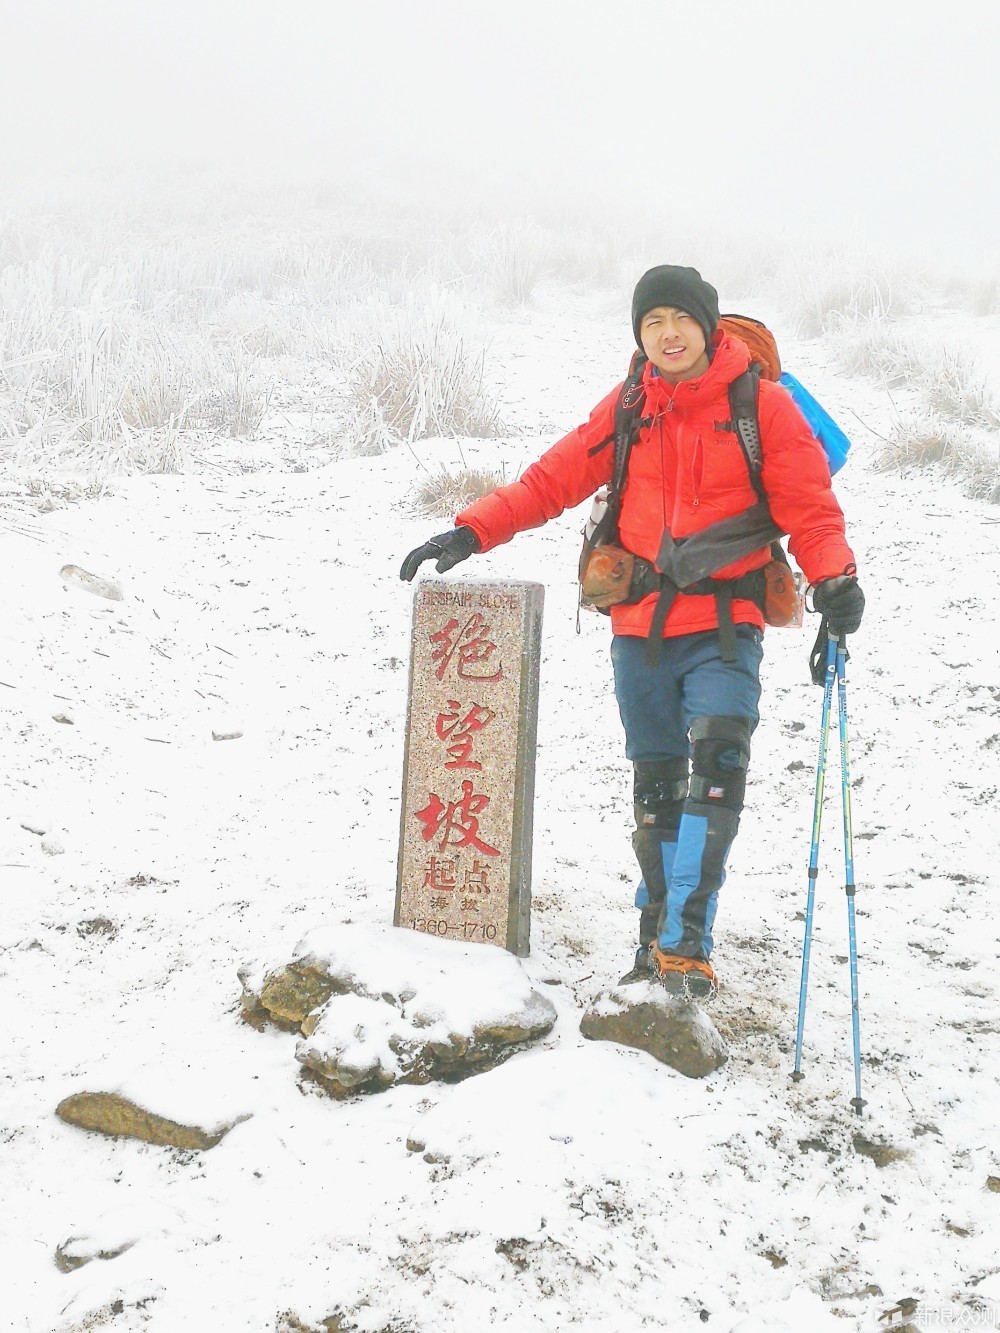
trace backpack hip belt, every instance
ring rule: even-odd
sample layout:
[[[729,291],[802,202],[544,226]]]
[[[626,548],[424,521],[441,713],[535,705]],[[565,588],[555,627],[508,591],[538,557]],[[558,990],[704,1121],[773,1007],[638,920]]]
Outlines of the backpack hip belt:
[[[716,600],[720,654],[722,661],[733,664],[737,659],[735,628],[730,605],[734,599],[751,601],[763,611],[766,587],[763,569],[755,570],[733,579],[723,580],[707,577],[681,588],[668,575],[657,574],[651,565],[659,590],[647,638],[646,658],[650,666],[654,664],[666,619],[678,595],[691,596],[713,596]]]

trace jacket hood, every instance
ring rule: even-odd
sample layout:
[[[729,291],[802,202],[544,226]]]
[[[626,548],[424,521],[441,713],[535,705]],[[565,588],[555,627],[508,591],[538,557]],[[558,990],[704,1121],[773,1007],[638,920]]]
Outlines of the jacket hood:
[[[647,362],[642,376],[648,410],[655,415],[666,408],[672,399],[672,408],[701,404],[716,398],[727,399],[729,384],[748,369],[751,359],[749,350],[742,340],[731,335],[716,333],[711,341],[711,360],[708,368],[701,376],[672,385],[661,376],[651,362]]]

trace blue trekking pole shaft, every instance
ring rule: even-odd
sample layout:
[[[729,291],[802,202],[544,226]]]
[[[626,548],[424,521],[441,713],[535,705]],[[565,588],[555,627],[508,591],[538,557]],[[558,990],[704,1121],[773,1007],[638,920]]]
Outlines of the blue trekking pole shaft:
[[[848,913],[849,949],[855,1094],[851,1104],[857,1114],[861,1115],[864,1102],[861,1093],[861,1074],[859,997],[855,908],[855,894],[849,762],[848,725],[846,690],[846,636],[841,635],[836,646],[839,734],[840,741],[845,869],[845,885]]]
[[[802,961],[793,1080],[798,1081],[804,1077],[801,1071],[801,1061],[811,947],[811,943],[822,817],[828,738],[836,669],[837,640],[831,636],[828,640],[826,668],[817,771],[814,800]]]

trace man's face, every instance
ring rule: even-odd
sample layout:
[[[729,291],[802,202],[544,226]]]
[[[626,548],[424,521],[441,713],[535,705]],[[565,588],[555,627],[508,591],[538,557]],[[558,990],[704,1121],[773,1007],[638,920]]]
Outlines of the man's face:
[[[661,306],[653,309],[643,316],[640,326],[640,336],[644,352],[650,361],[670,383],[675,383],[700,376],[709,366],[704,332],[697,320],[687,312],[671,307]]]

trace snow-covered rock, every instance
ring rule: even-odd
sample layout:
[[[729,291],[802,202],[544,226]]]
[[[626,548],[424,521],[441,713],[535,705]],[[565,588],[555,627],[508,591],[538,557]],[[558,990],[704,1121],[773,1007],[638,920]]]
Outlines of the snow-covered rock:
[[[141,1242],[160,1240],[180,1223],[175,1211],[167,1207],[146,1202],[142,1204],[130,1204],[100,1212],[90,1218],[85,1226],[76,1229],[56,1246],[55,1261],[61,1272],[70,1273],[96,1260],[109,1261],[120,1257]]]
[[[67,585],[83,590],[108,600],[119,601],[123,600],[122,588],[115,580],[91,573],[73,564],[66,564],[59,571],[59,575]]]
[[[244,973],[244,1014],[257,1027],[268,1020],[303,1033],[295,1055],[309,1075],[335,1096],[385,1089],[395,1083],[422,1083],[434,1078],[455,1079],[495,1066],[514,1050],[550,1031],[556,1019],[555,1006],[540,992],[532,988],[515,957],[494,947],[440,940],[410,931],[343,925],[317,929],[301,941],[289,966],[260,980],[258,994],[249,973]]]

